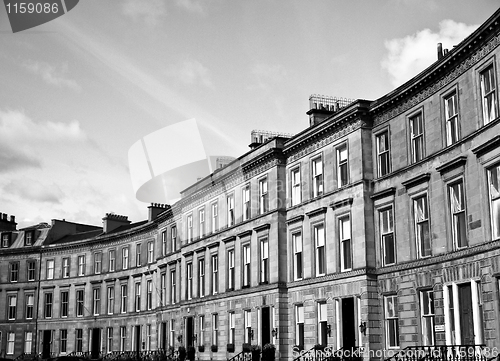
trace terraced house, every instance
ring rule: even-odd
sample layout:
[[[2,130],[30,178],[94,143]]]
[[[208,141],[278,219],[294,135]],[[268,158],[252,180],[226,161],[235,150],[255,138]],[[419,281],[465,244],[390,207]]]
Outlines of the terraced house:
[[[448,52],[438,47],[438,59],[422,73],[376,101],[310,96],[309,125],[296,136],[253,131],[250,151],[193,185],[186,185],[181,200],[171,206],[152,204],[146,221],[131,223],[126,216],[106,214],[102,228],[59,220],[18,230],[14,218],[0,217],[0,355],[10,357],[33,353],[54,354],[87,353],[95,358],[109,353],[111,359],[126,351],[152,351],[194,346],[199,360],[238,358],[245,344],[275,344],[278,359],[307,359],[315,345],[327,346],[331,350],[362,350],[363,359],[387,359],[401,351],[419,347],[427,353],[436,345],[442,354],[459,350],[455,345],[473,345],[477,359],[481,348],[488,359],[500,344],[500,122],[498,100],[500,17],[499,10],[469,37]]]

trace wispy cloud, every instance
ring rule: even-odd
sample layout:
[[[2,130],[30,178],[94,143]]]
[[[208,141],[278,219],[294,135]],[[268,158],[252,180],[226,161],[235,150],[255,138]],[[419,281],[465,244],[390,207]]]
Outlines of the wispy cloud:
[[[166,16],[167,14],[166,2],[161,0],[154,0],[142,1],[132,0],[128,0],[123,3],[122,7],[124,14],[130,17],[136,21],[143,20],[147,25],[151,26],[155,26],[159,23],[160,19]]]
[[[450,49],[472,33],[479,25],[468,25],[450,20],[444,20],[439,23],[439,32],[433,32],[429,29],[424,29],[412,35],[401,38],[392,39],[385,42],[387,53],[381,65],[389,74],[393,85],[398,86],[416,75],[437,60],[436,49],[437,43],[442,43],[444,48]]]
[[[251,72],[254,76],[255,80],[255,85],[250,88],[255,88],[269,90],[271,85],[279,82],[286,77],[286,70],[281,65],[277,64],[264,64],[260,63],[262,64],[257,64],[252,67]]]
[[[80,92],[81,88],[76,81],[67,77],[68,69],[68,65],[64,64],[58,67],[49,64],[44,62],[28,61],[22,64],[26,69],[33,73],[38,75],[48,84],[60,87],[66,87],[72,89]]]
[[[209,70],[202,64],[198,61],[190,59],[184,61],[180,64],[171,66],[165,73],[165,74],[170,77],[176,78],[183,83],[189,85],[200,84],[205,86],[209,88],[214,88],[210,75]]]
[[[26,200],[38,202],[59,204],[64,196],[64,194],[57,184],[53,184],[47,185],[33,179],[28,179],[23,178],[12,180],[3,187],[4,191],[8,191],[12,195]]]
[[[43,122],[36,122],[31,119],[20,111],[6,111],[0,110],[0,172],[5,172],[24,168],[37,167],[41,167],[42,160],[40,151],[52,144],[56,144],[72,143],[86,140],[87,136],[80,127],[79,122],[75,120],[68,123],[56,122],[49,121]]]
[[[180,7],[185,9],[190,12],[199,13],[204,13],[204,10],[200,1],[194,0],[176,0],[176,4]]]

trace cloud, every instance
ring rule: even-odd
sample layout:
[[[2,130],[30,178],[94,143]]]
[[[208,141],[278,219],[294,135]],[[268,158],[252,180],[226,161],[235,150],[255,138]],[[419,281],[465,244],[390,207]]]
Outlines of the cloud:
[[[43,184],[38,181],[31,179],[15,179],[6,184],[3,188],[3,192],[7,192],[11,195],[16,196],[25,201],[57,204],[61,203],[61,199],[65,196],[62,191],[56,184],[46,185]]]
[[[193,0],[176,0],[177,7],[178,6],[190,12],[196,13],[200,13],[200,14],[204,12],[204,10],[201,4],[201,2]]]
[[[171,66],[165,73],[168,77],[175,77],[183,83],[189,85],[200,84],[205,86],[209,88],[214,88],[210,75],[209,70],[202,64],[196,60],[188,59],[179,64],[175,66]]]
[[[381,64],[383,68],[389,73],[393,86],[398,86],[409,80],[437,60],[437,43],[442,43],[444,48],[451,49],[475,30],[479,25],[468,25],[450,20],[444,20],[439,23],[439,32],[433,32],[429,29],[425,29],[403,38],[398,38],[384,41],[387,53]]]
[[[66,87],[79,92],[81,88],[75,80],[70,79],[65,76],[68,72],[68,68],[67,64],[63,64],[61,67],[57,68],[47,63],[41,62],[27,61],[23,65],[26,69],[37,75],[41,76],[44,81],[48,84],[53,85],[60,87]]]
[[[72,144],[86,140],[87,136],[81,128],[79,122],[75,120],[68,123],[56,122],[49,121],[43,122],[36,122],[31,119],[22,112],[18,111],[4,111],[0,109],[0,172],[3,173],[17,169],[37,167],[41,167],[41,152],[51,145]]]
[[[273,65],[269,64],[257,64],[252,67],[251,72],[254,76],[256,80],[256,85],[249,87],[252,89],[260,89],[269,90],[272,83],[278,83],[286,77],[286,70],[282,66],[277,64]]]
[[[142,1],[132,0],[128,0],[123,3],[123,7],[122,7],[124,14],[132,18],[134,21],[143,20],[147,25],[152,27],[157,25],[162,17],[166,16],[167,12],[166,6],[166,2],[161,0],[152,0]]]

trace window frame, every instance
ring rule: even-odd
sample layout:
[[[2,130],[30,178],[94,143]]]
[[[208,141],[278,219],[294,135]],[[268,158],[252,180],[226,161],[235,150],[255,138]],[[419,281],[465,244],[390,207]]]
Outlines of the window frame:
[[[102,252],[95,252],[94,255],[94,274],[101,274],[102,270]]]
[[[445,124],[444,130],[445,146],[447,147],[452,145],[456,143],[461,139],[460,118],[460,110],[459,95],[458,86],[455,86],[447,92],[442,96],[443,112],[443,116]],[[455,99],[452,102],[455,112],[450,114],[450,99]]]
[[[19,278],[20,270],[19,271],[20,266],[20,262],[18,261],[14,261],[9,263],[9,282],[11,283],[15,283],[19,282]]]
[[[324,192],[324,174],[323,157],[322,153],[311,158],[310,162],[312,186],[311,193],[312,198],[320,197]],[[318,173],[318,169],[315,164],[320,164],[321,166],[320,173]]]
[[[293,253],[293,280],[295,281],[302,280],[304,276],[304,255],[303,249],[304,247],[303,242],[302,231],[301,229],[295,230],[291,232],[292,245]],[[298,244],[296,239],[300,239],[300,247],[297,247]],[[300,271],[300,277],[299,274],[299,269]]]
[[[290,183],[291,195],[290,193],[291,201],[291,205],[292,207],[298,205],[302,202],[301,191],[301,170],[300,166],[296,166],[290,170]]]
[[[60,293],[60,317],[63,318],[67,318],[69,315],[69,291],[67,290],[61,290]]]
[[[232,292],[235,288],[235,276],[236,278],[235,269],[235,250],[236,249],[232,248],[228,250],[226,254],[227,256],[227,290]]]
[[[414,233],[416,250],[416,254],[418,259],[430,257],[432,256],[432,248],[431,229],[430,208],[428,192],[426,192],[414,195],[411,199],[412,203],[412,208],[414,228]],[[424,198],[425,202],[425,212],[427,217],[419,221],[417,218],[417,201]],[[419,225],[423,225],[423,228],[425,223],[427,223],[428,249],[428,253],[424,254],[426,249],[422,242],[426,240],[419,237],[419,234],[425,237],[425,232],[419,231]],[[423,216],[425,217],[425,213]],[[424,248],[421,247],[424,246]]]
[[[393,265],[397,263],[397,251],[395,233],[394,207],[394,204],[390,204],[385,206],[378,209],[379,221],[379,228],[380,238],[382,257],[381,256],[383,266],[388,266]],[[387,238],[392,238],[392,249],[393,261],[388,263],[387,258]],[[388,225],[387,231],[384,226],[384,213],[389,212],[391,218],[387,217]]]
[[[337,217],[338,221],[338,229],[340,261],[340,268],[341,272],[351,271],[353,268],[353,253],[352,230],[351,219],[350,214],[345,214]],[[347,222],[348,231],[348,235],[343,233],[347,231],[344,228],[344,222]]]
[[[325,223],[323,221],[311,224],[313,237],[314,247],[314,271],[315,277],[320,277],[326,275],[327,271],[326,262],[326,234]],[[319,235],[318,228],[322,228],[322,245],[319,245],[319,241],[318,236]],[[322,247],[322,251],[320,250]]]
[[[400,347],[399,336],[399,320],[397,296],[395,293],[390,295],[385,295],[383,299],[384,305],[384,313],[386,345],[387,349],[396,349]],[[392,313],[389,307],[389,300],[392,300]],[[391,336],[391,329],[394,329],[394,334],[395,335]],[[396,344],[391,344],[393,340]]]
[[[108,271],[110,272],[114,272],[116,269],[116,250],[114,249],[110,249],[108,252]]]
[[[249,242],[244,244],[243,244],[241,249],[243,250],[241,252],[242,256],[242,288],[247,288],[251,286],[251,246]]]
[[[260,215],[264,214],[268,212],[270,208],[269,195],[269,179],[267,173],[266,175],[258,179],[259,195],[259,213]]]
[[[479,75],[479,82],[481,101],[481,105],[483,121],[483,125],[486,125],[498,118],[499,114],[498,106],[497,77],[496,65],[494,60],[490,60],[490,61],[482,66],[478,71]],[[493,82],[489,85],[494,85],[494,89],[487,93],[486,95],[486,91],[483,84],[484,74],[490,70],[493,77]],[[493,105],[491,109],[487,109],[485,106],[485,102],[486,98],[491,95],[492,97],[492,101]],[[488,114],[488,110],[493,111],[493,118]]]
[[[85,290],[83,289],[76,289],[75,292],[75,313],[76,317],[84,317],[85,312],[85,308],[84,304],[85,300]]]
[[[248,183],[242,187],[242,221],[246,221],[250,219],[251,217],[251,193],[250,184]]]
[[[26,264],[27,266],[27,281],[29,282],[36,281],[36,260],[27,260]],[[33,267],[30,267],[31,266]]]
[[[17,318],[17,301],[18,297],[17,294],[7,294],[7,320],[16,320]]]
[[[206,225],[205,212],[205,207],[202,207],[198,209],[198,213],[199,229],[199,238],[201,238],[205,236],[206,234],[206,228],[205,223]]]
[[[349,176],[349,153],[348,144],[349,143],[345,142],[340,144],[335,147],[336,160],[337,182],[337,188],[341,188],[344,187],[350,183]],[[345,150],[345,160],[341,156]],[[345,179],[343,179],[344,172],[345,174]],[[342,171],[345,169],[346,172]]]
[[[63,257],[61,263],[62,261],[62,278],[69,278],[71,273],[71,258],[69,257]]]
[[[463,178],[459,178],[447,184],[448,206],[450,214],[450,221],[453,245],[456,250],[468,247],[468,239],[467,216],[467,204],[465,192],[465,184]],[[458,185],[461,188],[459,197],[462,199],[457,199],[453,195],[453,187]],[[462,236],[464,239],[461,241]],[[460,206],[460,209],[456,208]]]
[[[385,128],[375,134],[376,163],[377,165],[377,176],[382,177],[390,173],[391,173],[391,145],[390,132],[389,128]],[[381,140],[384,135],[387,143],[388,144],[384,144],[384,148],[387,147],[387,149],[381,150]],[[386,163],[386,168],[383,172],[382,164]]]
[[[86,272],[86,256],[84,255],[78,255],[77,259],[78,261],[78,276],[85,276]]]
[[[219,229],[219,218],[218,205],[218,201],[215,201],[211,203],[211,232],[214,233],[218,231]]]
[[[202,298],[205,297],[205,269],[205,258],[202,258],[198,259],[198,283],[197,281],[198,287],[198,297]]]
[[[260,272],[259,283],[262,284],[266,284],[270,283],[270,271],[269,248],[269,236],[264,236],[259,238],[259,257],[260,261],[259,274]]]
[[[489,202],[489,213],[491,232],[491,236],[492,240],[500,239],[500,163],[497,163],[487,168],[487,185]],[[493,170],[496,170],[495,180],[493,180]],[[498,194],[493,194],[493,188]],[[493,184],[496,180],[496,186]]]
[[[420,315],[421,319],[421,326],[422,344],[425,346],[431,346],[435,345],[436,340],[434,327],[435,323],[435,313],[434,296],[434,292],[431,288],[426,290],[421,290],[419,293]],[[427,308],[428,312],[427,313],[424,301],[426,300],[425,295],[429,293],[433,295],[431,297],[427,296]],[[431,338],[430,343],[426,335],[426,331]]]
[[[414,164],[419,162],[423,160],[426,156],[425,145],[425,122],[424,113],[422,108],[418,109],[420,110],[415,111],[408,115],[408,122],[409,134],[410,164]],[[414,120],[419,120],[419,127],[420,133],[415,133],[415,127]]]

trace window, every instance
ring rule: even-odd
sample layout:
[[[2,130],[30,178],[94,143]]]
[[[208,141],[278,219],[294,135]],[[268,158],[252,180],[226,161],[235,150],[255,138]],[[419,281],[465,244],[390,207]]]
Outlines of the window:
[[[19,262],[12,262],[8,265],[10,266],[10,271],[9,278],[11,283],[13,283],[18,282],[19,278]]]
[[[80,255],[79,257],[78,255],[78,276],[84,276],[85,274],[85,257],[84,255]]]
[[[96,253],[94,253],[94,274],[100,274],[102,269],[102,253],[100,252]]]
[[[109,272],[113,272],[115,271],[116,261],[116,250],[112,249],[114,250],[109,250]]]
[[[115,290],[113,286],[109,286],[108,288],[107,286],[107,314],[113,314],[114,312],[114,304],[115,294]]]
[[[160,285],[161,289],[160,298],[160,306],[164,306],[166,303],[166,290],[167,292],[166,286],[167,288],[166,281],[166,272],[162,272],[160,278]]]
[[[229,227],[233,225],[234,225],[235,221],[234,204],[234,195],[230,195],[228,196],[227,197],[227,226]]]
[[[198,213],[199,219],[199,235],[200,237],[204,237],[205,235],[205,210],[204,208],[199,210],[199,215]]]
[[[302,236],[301,232],[297,232],[292,234],[292,238],[294,257],[293,263],[294,275],[293,273],[294,280],[298,280],[302,279],[303,275],[303,249]]]
[[[186,297],[188,300],[192,299],[193,283],[193,273],[192,275],[193,267],[192,262],[190,262],[186,264],[186,281],[187,279],[186,288]]]
[[[252,334],[251,315],[251,311],[249,310],[244,310],[244,343],[249,343],[249,345],[252,341]]]
[[[162,256],[165,256],[167,253],[167,238],[166,231],[162,231],[161,236],[162,252]]]
[[[297,205],[301,203],[301,183],[300,168],[296,168],[291,171],[291,205],[293,206]]]
[[[296,305],[295,308],[295,344],[298,346],[303,348],[304,344],[304,309],[303,305]]]
[[[378,134],[376,138],[377,164],[377,173],[380,178],[390,172],[390,151],[389,136],[389,132],[385,130],[385,132]]]
[[[318,332],[318,344],[326,346],[328,342],[327,341],[327,327],[328,323],[327,312],[327,303],[325,302],[318,302],[317,306]]]
[[[417,246],[417,255],[420,259],[420,257],[426,257],[431,255],[431,247],[430,234],[429,219],[428,210],[427,195],[423,195],[413,200],[414,206],[415,229],[415,233]]]
[[[122,247],[122,269],[124,270],[128,269],[129,265],[129,249],[128,247],[124,247],[123,249]]]
[[[269,281],[269,243],[267,238],[264,238],[260,240],[260,282],[263,283],[268,283]]]
[[[218,314],[212,314],[212,345],[218,345]]]
[[[17,305],[17,295],[9,295],[8,298],[8,319],[10,320],[14,320],[16,319]]]
[[[228,313],[229,319],[229,344],[234,344],[235,342],[235,314],[234,312],[230,312]]]
[[[109,353],[113,352],[113,327],[107,327],[106,336],[106,352]]]
[[[31,354],[32,352],[33,333],[34,332],[28,331],[25,332],[24,345],[24,352],[27,354]]]
[[[83,329],[75,329],[75,343],[76,347],[75,351],[78,352],[83,352]]]
[[[14,353],[15,337],[15,333],[13,332],[8,332],[7,335],[7,354],[9,355],[13,355]]]
[[[60,294],[60,305],[61,303],[60,310],[60,314],[61,318],[64,318],[68,317],[69,305],[69,292],[67,291],[61,291]]]
[[[211,206],[212,222],[212,233],[218,231],[218,203],[216,202],[214,204],[213,202]]]
[[[313,185],[312,194],[313,198],[323,194],[323,174],[322,159],[323,158],[319,157],[317,158],[312,160],[312,175]]]
[[[62,353],[66,353],[67,351],[67,340],[68,336],[67,329],[60,329],[60,352]]]
[[[446,145],[449,146],[457,142],[460,138],[459,134],[458,111],[457,93],[455,91],[449,95],[444,98],[445,117],[446,125]]]
[[[410,123],[411,153],[411,158],[413,163],[418,162],[423,159],[424,155],[424,143],[423,120],[422,113],[419,113],[409,118]]]
[[[175,344],[175,320],[171,318],[169,328],[170,326],[169,334],[170,332],[169,346],[173,348]]]
[[[34,294],[28,294],[25,296],[26,300],[26,320],[33,319],[34,311]]]
[[[177,299],[176,294],[177,289],[176,286],[176,273],[175,269],[171,269],[170,273],[171,279],[171,304],[175,304]]]
[[[121,294],[120,311],[121,313],[125,313],[127,312],[127,308],[128,286],[126,285],[121,285]]]
[[[434,296],[432,290],[426,290],[420,292],[420,306],[421,312],[422,338],[424,346],[429,346],[434,345],[435,341],[434,334]]]
[[[199,332],[198,341],[200,345],[204,345],[205,335],[205,331],[204,316],[202,315],[198,317],[199,321]]]
[[[100,313],[101,300],[100,297],[100,288],[94,288],[93,291],[93,315],[99,315]]]
[[[134,307],[136,312],[140,312],[141,310],[141,284],[142,283],[138,282],[136,283],[135,284],[135,296],[134,303],[135,307]]]
[[[392,348],[399,347],[399,334],[398,325],[397,302],[397,295],[392,295],[390,296],[385,296],[384,299],[385,316],[386,334],[386,340],[388,348]]]
[[[250,287],[251,262],[251,259],[250,244],[247,244],[242,247],[243,263],[243,274],[242,287]]]
[[[70,276],[70,258],[63,258],[62,261],[62,277],[65,278],[69,278]]]
[[[321,276],[325,274],[326,270],[325,258],[326,254],[325,249],[325,244],[324,225],[320,224],[313,227],[313,231],[315,246],[315,264],[316,276]]]
[[[383,264],[385,266],[394,264],[396,262],[395,255],[394,223],[393,216],[393,209],[391,206],[390,208],[384,209],[379,212],[380,220],[380,224],[381,242],[383,258]]]
[[[350,220],[349,216],[339,218],[339,227],[340,249],[340,257],[341,271],[346,271],[352,269],[352,253],[351,230]]]
[[[198,295],[200,298],[205,296],[205,260],[203,259],[199,259],[198,262]]]
[[[148,263],[153,263],[154,261],[154,243],[155,242],[151,241],[147,243],[148,251]]]
[[[36,275],[36,262],[31,260],[28,260],[27,263],[27,275],[28,281],[35,281]]]
[[[494,167],[488,170],[488,178],[489,190],[491,213],[492,239],[500,239],[500,163]]]
[[[33,245],[34,235],[34,230],[30,230],[32,231],[26,231],[25,234],[25,239],[24,237],[25,242],[24,244],[25,246],[29,246]]]
[[[212,295],[214,295],[218,293],[218,283],[219,278],[218,273],[218,255],[212,255],[211,258],[211,266],[212,274],[211,285],[212,289],[211,290]]]
[[[11,239],[11,233],[9,232],[4,232],[6,233],[2,233],[2,248],[6,248],[10,247]]]
[[[268,183],[267,178],[264,178],[259,180],[259,213],[262,214],[266,213],[269,209],[269,200],[268,187]]]
[[[192,242],[193,240],[193,219],[192,215],[188,215],[186,219],[187,235],[187,240],[188,242]]]
[[[481,72],[480,76],[481,84],[481,92],[483,109],[484,125],[492,121],[497,118],[497,110],[496,89],[496,85],[494,69],[493,65],[489,65],[485,70]]]
[[[82,317],[84,314],[84,290],[76,290],[76,316],[78,317]]]
[[[251,214],[250,197],[250,185],[248,184],[246,185],[245,185],[242,191],[242,207],[243,205],[242,213],[242,217],[243,221],[245,221],[249,219]]]
[[[146,351],[150,351],[151,349],[151,324],[147,324],[146,327]]]
[[[146,298],[147,310],[151,310],[153,305],[153,287],[152,280],[147,280],[147,284],[146,282],[147,288],[147,293]]]
[[[174,252],[176,251],[177,247],[177,229],[176,227],[172,227],[171,230],[171,251]]]
[[[49,292],[48,292],[44,294],[44,318],[52,318],[53,302],[53,293]]]
[[[142,244],[138,243],[136,245],[136,254],[135,258],[136,262],[136,267],[140,267],[141,265],[141,245]]]
[[[121,352],[125,351],[126,346],[126,342],[127,334],[126,326],[120,326],[120,350]]]
[[[47,260],[46,263],[46,279],[49,280],[54,279],[54,270],[55,264],[54,260]]]
[[[338,148],[337,149],[337,182],[339,188],[344,186],[349,183],[348,182],[348,156],[347,145],[345,144]]]
[[[448,188],[449,190],[449,196],[450,206],[452,221],[452,232],[454,244],[456,248],[460,248],[468,246],[466,224],[465,204],[463,186],[463,182],[461,179],[460,181],[450,185]]]
[[[228,275],[228,290],[234,290],[235,286],[235,264],[234,253],[234,249],[228,251],[227,255]]]

